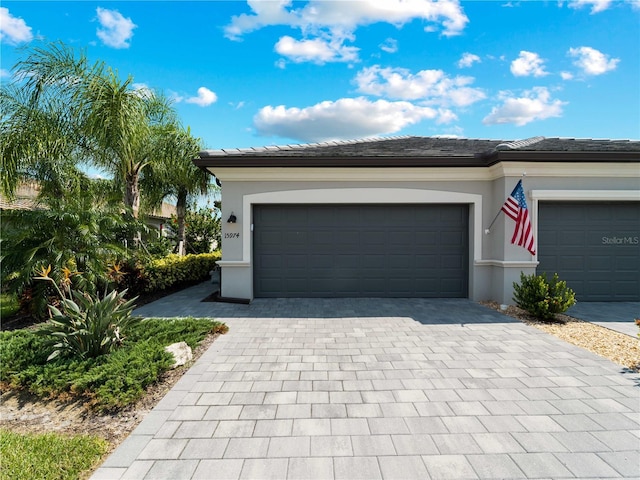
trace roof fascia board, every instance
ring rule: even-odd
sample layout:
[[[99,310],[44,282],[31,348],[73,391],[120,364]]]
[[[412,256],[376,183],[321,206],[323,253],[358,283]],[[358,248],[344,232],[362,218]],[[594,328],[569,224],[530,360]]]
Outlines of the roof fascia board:
[[[266,167],[244,168],[208,166],[208,171],[221,181],[255,182],[268,181],[315,182],[330,181],[340,182],[369,181],[385,182],[472,181],[490,181],[507,177],[520,177],[524,174],[534,177],[640,178],[640,170],[636,164],[628,163],[576,163],[503,162],[484,168],[402,168],[394,169],[370,167],[366,168],[328,168],[312,167],[306,168]]]
[[[494,154],[497,162],[525,161],[544,162],[604,162],[608,163],[615,162],[640,162],[640,152],[624,151],[522,151],[514,150],[512,151],[499,151]]]

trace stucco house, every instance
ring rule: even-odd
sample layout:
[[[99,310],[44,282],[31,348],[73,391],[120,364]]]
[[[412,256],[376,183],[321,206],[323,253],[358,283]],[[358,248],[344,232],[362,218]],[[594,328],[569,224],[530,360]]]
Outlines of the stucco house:
[[[549,138],[539,137],[516,141],[421,137],[395,137],[304,145],[273,146],[247,149],[202,151],[194,162],[214,175],[222,187],[222,223],[221,296],[238,299],[266,297],[456,297],[512,303],[513,282],[523,273],[556,272],[575,290],[579,301],[639,301],[640,293],[640,141]],[[534,254],[511,242],[515,221],[499,212],[520,178],[523,183],[535,243]]]

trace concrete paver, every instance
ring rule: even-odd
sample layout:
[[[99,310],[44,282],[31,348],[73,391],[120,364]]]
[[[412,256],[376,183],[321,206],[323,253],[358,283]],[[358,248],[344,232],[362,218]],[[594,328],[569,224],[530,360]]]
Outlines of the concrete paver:
[[[211,316],[227,323],[231,331],[218,339],[117,450],[95,472],[92,479],[276,479],[511,478],[640,478],[640,426],[639,377],[607,360],[467,300],[377,299],[258,300],[249,306],[175,300],[143,306],[138,314]]]

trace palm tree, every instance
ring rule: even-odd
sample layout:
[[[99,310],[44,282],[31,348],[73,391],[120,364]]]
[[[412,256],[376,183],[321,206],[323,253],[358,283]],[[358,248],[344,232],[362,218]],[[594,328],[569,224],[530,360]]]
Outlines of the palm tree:
[[[174,119],[174,114],[167,100],[149,90],[135,90],[131,88],[133,80],[130,76],[126,81],[121,82],[113,71],[109,70],[108,75],[97,77],[83,93],[85,98],[87,113],[84,130],[88,136],[96,142],[95,163],[111,172],[116,183],[124,185],[124,204],[133,210],[133,215],[137,218],[140,207],[140,189],[139,182],[143,169],[160,159],[158,151],[153,147],[155,133],[166,121]]]
[[[198,195],[204,195],[215,189],[211,175],[195,166],[193,160],[202,148],[201,140],[192,136],[189,128],[185,129],[176,124],[155,128],[154,147],[158,156],[161,160],[154,163],[144,176],[143,184],[150,207],[158,207],[164,199],[169,196],[176,198],[176,214],[178,226],[178,245],[185,245],[185,219],[188,202]]]
[[[151,140],[154,127],[175,121],[175,114],[168,100],[147,89],[134,89],[131,75],[123,82],[116,72],[101,62],[90,65],[84,52],[77,55],[73,49],[59,42],[51,44],[46,48],[35,47],[24,60],[17,63],[13,70],[16,81],[2,91],[0,98],[2,124],[0,128],[2,156],[3,191],[11,197],[23,172],[36,165],[45,166],[45,170],[62,161],[75,162],[84,161],[105,169],[112,174],[117,185],[123,185],[123,200],[137,218],[140,202],[139,180],[143,169],[157,159]]]
[[[78,116],[71,98],[72,90],[64,85],[83,77],[71,72],[95,70],[96,66],[89,68],[84,58],[75,59],[54,43],[49,53],[55,52],[61,71],[64,64],[68,77],[53,76],[53,72],[44,72],[37,69],[37,65],[27,61],[17,64],[14,68],[14,82],[0,85],[0,116],[1,190],[4,196],[12,199],[18,185],[25,180],[35,180],[53,193],[63,194],[64,183],[77,174],[76,166],[79,158],[80,136]],[[36,48],[33,54],[44,55],[46,51]]]

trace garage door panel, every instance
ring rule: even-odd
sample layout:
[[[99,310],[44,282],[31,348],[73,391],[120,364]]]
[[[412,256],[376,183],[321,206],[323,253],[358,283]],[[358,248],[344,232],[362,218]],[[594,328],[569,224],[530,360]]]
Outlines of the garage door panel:
[[[277,255],[266,255],[261,258],[261,262],[260,267],[266,270],[271,269],[278,269],[282,268],[283,258]]]
[[[434,269],[438,267],[439,255],[435,254],[428,255],[424,254],[419,254],[414,257],[416,268],[423,270],[429,270]]]
[[[597,256],[591,256],[587,258],[587,264],[589,271],[598,272],[608,272],[612,270],[612,266],[610,262],[610,257],[602,255]]]
[[[361,237],[361,244],[366,246],[370,245],[381,246],[387,244],[387,232],[381,231],[368,231],[364,233]]]
[[[640,202],[539,202],[538,226],[538,272],[558,273],[576,293],[578,301],[640,301],[640,246],[631,244],[626,238],[633,238],[640,235]]]
[[[450,279],[444,278],[441,283],[441,289],[442,289],[440,293],[444,296],[449,296],[460,289],[461,285],[460,280],[456,278]]]
[[[271,205],[254,207],[254,296],[345,296],[418,297],[441,296],[447,291],[447,296],[467,297],[468,279],[468,207],[464,205],[348,205]],[[293,254],[294,260],[281,262],[282,267],[279,272],[265,270],[263,258],[273,255],[286,258]],[[281,275],[280,293],[272,280],[266,290],[262,285],[264,276]],[[439,285],[445,276],[454,277],[455,288]],[[280,232],[281,238],[292,237],[291,241],[284,244],[275,242],[274,230]],[[296,288],[290,287],[287,279],[293,275],[297,277]],[[262,242],[264,231],[271,232],[270,242]],[[264,213],[279,209],[280,214]],[[269,224],[272,219],[278,220],[278,225]]]
[[[616,271],[621,272],[628,272],[640,275],[640,262],[637,257],[630,255],[620,255],[615,258],[615,267]]]
[[[586,257],[579,255],[565,255],[559,259],[558,265],[561,270],[568,271],[576,271],[580,272],[583,271]]]
[[[439,232],[435,231],[418,230],[415,234],[415,240],[417,245],[428,246],[434,246],[439,244]]]
[[[446,246],[456,247],[467,243],[467,239],[463,233],[458,231],[453,232],[445,231],[440,233],[441,244],[443,247]]]
[[[449,270],[458,270],[464,266],[465,259],[458,255],[440,255],[440,268],[443,272],[447,272]]]

